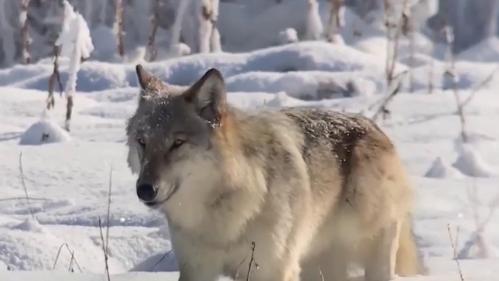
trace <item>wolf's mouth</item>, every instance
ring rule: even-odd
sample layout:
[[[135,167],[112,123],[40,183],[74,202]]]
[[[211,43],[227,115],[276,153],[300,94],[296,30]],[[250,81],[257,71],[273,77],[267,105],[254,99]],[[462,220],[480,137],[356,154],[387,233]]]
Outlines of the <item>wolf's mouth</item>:
[[[178,180],[176,180],[170,189],[170,191],[167,195],[165,199],[158,201],[143,202],[149,207],[154,207],[158,205],[160,205],[168,201],[178,190],[180,186],[180,181]]]
[[[164,202],[167,202],[178,190],[180,186],[180,182],[177,178],[174,183],[172,188],[171,188],[169,193],[167,195],[166,200],[165,198]]]

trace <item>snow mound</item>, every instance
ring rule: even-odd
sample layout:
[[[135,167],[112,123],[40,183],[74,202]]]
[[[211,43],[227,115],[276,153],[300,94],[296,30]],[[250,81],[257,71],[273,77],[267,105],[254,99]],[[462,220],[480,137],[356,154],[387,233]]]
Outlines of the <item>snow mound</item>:
[[[24,145],[39,145],[43,144],[50,143],[66,142],[70,140],[70,136],[67,132],[54,122],[50,120],[40,120],[29,127],[21,136],[19,144]]]
[[[278,41],[282,44],[286,44],[298,42],[298,34],[296,30],[292,28],[288,28],[278,33]]]
[[[429,170],[425,173],[425,177],[432,178],[460,178],[463,176],[460,171],[455,168],[445,161],[440,157],[437,157],[432,164],[432,165]]]
[[[283,91],[293,97],[305,100],[317,100],[357,96],[369,96],[375,93],[378,88],[374,81],[359,76],[363,75],[355,72],[345,72],[339,73],[335,72],[315,71],[298,71],[282,73],[258,71],[256,72],[249,72],[233,76],[226,80],[228,91],[261,92],[272,92],[277,93]]]
[[[189,85],[198,79],[210,68],[218,68],[223,74],[226,79],[236,75],[259,71],[283,73],[300,71],[345,72],[356,72],[355,77],[365,78],[374,81],[383,81],[384,73],[384,63],[375,56],[363,53],[351,47],[344,45],[335,45],[324,42],[308,41],[267,48],[246,53],[236,53],[198,54],[144,64],[145,68],[163,80],[175,85]],[[94,61],[88,61],[81,65],[81,69],[78,73],[78,84],[76,90],[81,92],[101,91],[119,88],[138,87],[134,65],[128,64],[117,64]],[[47,65],[35,67],[29,66],[19,66],[0,71],[0,86],[9,86],[46,91],[48,77],[51,75],[52,69],[51,65]],[[61,80],[66,81],[68,77],[67,60],[61,60]],[[404,70],[405,66],[399,65],[398,70]]]
[[[494,169],[487,164],[483,159],[479,153],[469,145],[462,145],[460,153],[456,161],[453,166],[466,175],[474,177],[491,177],[496,175]]]
[[[279,108],[283,107],[287,107],[300,106],[303,104],[300,100],[295,99],[287,95],[286,92],[280,92],[276,94],[274,98],[268,101],[265,105],[269,107]]]
[[[13,229],[31,232],[37,233],[41,233],[45,232],[45,230],[41,224],[35,219],[31,218],[27,218],[26,220],[21,223],[17,225],[12,228]]]

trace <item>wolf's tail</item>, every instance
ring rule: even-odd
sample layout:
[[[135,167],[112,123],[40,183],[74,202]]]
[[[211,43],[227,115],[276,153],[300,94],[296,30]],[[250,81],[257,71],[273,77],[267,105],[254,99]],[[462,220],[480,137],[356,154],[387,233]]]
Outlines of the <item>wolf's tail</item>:
[[[397,254],[395,272],[400,276],[411,276],[421,274],[426,274],[427,271],[424,265],[421,257],[418,250],[415,239],[412,229],[412,219],[408,216],[401,226],[399,242],[399,248]]]

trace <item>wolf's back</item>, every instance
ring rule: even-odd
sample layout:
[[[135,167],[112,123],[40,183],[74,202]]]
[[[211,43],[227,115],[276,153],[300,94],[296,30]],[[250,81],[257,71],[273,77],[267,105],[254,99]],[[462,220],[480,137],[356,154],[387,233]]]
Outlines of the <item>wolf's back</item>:
[[[318,109],[306,109],[294,108],[281,111],[292,119],[302,132],[304,136],[304,141],[303,154],[305,159],[310,152],[310,149],[319,146],[324,146],[325,152],[334,154],[342,171],[342,174],[346,176],[351,168],[351,161],[352,153],[359,140],[368,137],[374,133],[382,144],[389,147],[392,146],[390,141],[373,122],[362,116]]]

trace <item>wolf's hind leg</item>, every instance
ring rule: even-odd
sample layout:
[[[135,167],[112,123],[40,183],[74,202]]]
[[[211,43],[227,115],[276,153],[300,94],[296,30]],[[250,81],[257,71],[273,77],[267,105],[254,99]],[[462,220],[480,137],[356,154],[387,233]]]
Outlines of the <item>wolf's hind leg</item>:
[[[399,239],[401,223],[399,222],[393,222],[382,230],[374,237],[370,240],[368,252],[365,258],[365,281],[387,281],[395,278],[395,270],[397,253],[399,245]]]

